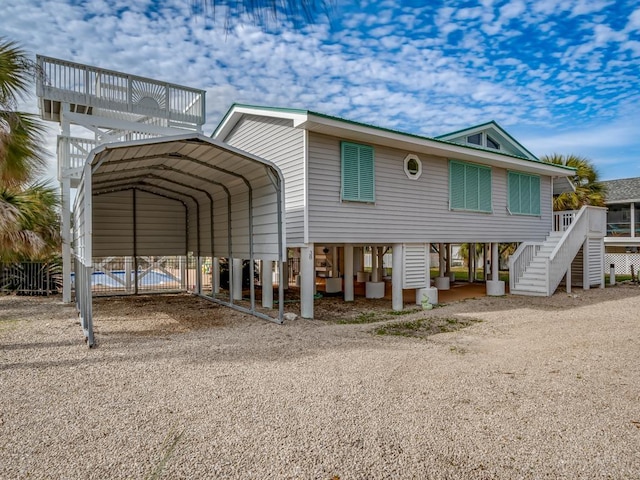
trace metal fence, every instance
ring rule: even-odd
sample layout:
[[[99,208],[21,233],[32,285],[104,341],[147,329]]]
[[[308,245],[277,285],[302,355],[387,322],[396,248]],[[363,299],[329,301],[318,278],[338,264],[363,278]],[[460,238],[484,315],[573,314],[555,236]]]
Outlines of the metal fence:
[[[18,295],[33,296],[46,296],[59,293],[62,288],[62,266],[57,262],[17,262],[13,263],[0,263],[0,292],[5,293],[14,293]]]
[[[157,257],[145,256],[137,257],[114,257],[94,258],[90,281],[92,295],[119,295],[181,291],[191,288],[195,285],[197,263],[195,258],[182,256],[161,256]],[[72,272],[72,288],[75,288],[75,272]]]

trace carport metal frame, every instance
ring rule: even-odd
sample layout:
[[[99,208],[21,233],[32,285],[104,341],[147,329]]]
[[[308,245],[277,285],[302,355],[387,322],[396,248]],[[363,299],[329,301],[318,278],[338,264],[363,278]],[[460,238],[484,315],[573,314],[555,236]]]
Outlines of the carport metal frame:
[[[182,160],[216,172],[221,175],[239,179],[245,185],[248,202],[247,210],[249,258],[252,272],[255,264],[254,237],[254,194],[252,182],[241,173],[217,166],[187,155],[171,152],[163,154],[137,156],[133,153],[126,158],[109,161],[112,152],[131,147],[144,147],[174,143],[178,146],[190,145],[205,146],[210,145],[213,149],[236,156],[262,167],[275,193],[277,228],[277,258],[280,272],[284,268],[285,256],[284,191],[284,178],[278,167],[270,162],[200,134],[188,134],[100,145],[90,153],[84,168],[74,206],[74,217],[76,221],[74,258],[76,262],[76,302],[88,346],[94,345],[91,281],[93,264],[92,253],[92,233],[93,229],[92,200],[94,196],[123,191],[132,190],[134,199],[132,213],[134,217],[133,250],[136,257],[135,192],[141,191],[179,202],[185,207],[186,228],[185,237],[185,256],[189,250],[189,235],[190,201],[195,205],[197,274],[196,295],[212,302],[276,323],[282,323],[284,315],[284,286],[282,281],[278,282],[278,316],[275,318],[256,310],[255,287],[252,273],[250,285],[250,309],[233,302],[233,270],[234,250],[232,230],[232,199],[233,195],[226,184],[218,179],[204,178],[168,165],[161,164],[127,168],[105,172],[99,170],[102,165],[124,165],[128,163],[149,160]],[[215,259],[214,224],[214,198],[208,190],[177,180],[186,177],[222,189],[227,200],[227,256],[229,264],[229,301],[214,297],[213,281],[211,297],[202,293],[201,284],[201,209],[206,207],[194,192],[206,196],[209,202],[211,257]],[[101,177],[110,175],[117,178],[94,181]]]

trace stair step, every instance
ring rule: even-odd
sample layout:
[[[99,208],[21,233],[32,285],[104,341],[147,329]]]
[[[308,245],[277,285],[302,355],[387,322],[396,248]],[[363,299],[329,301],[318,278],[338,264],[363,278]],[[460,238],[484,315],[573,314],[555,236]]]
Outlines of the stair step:
[[[523,288],[524,289],[511,289],[510,292],[511,294],[527,296],[547,296],[547,295],[546,291],[527,290]]]

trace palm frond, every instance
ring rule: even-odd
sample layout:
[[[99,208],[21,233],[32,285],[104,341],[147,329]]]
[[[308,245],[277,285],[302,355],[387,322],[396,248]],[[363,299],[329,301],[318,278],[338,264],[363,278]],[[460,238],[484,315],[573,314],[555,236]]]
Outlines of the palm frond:
[[[25,97],[29,91],[29,86],[32,80],[33,64],[28,58],[25,51],[15,42],[0,37],[0,108],[8,109],[14,108],[17,100]]]
[[[3,110],[0,113],[0,182],[4,185],[13,186],[24,184],[43,172],[46,165],[46,155],[44,147],[44,136],[45,128],[35,115]]]
[[[575,173],[571,178],[576,188],[575,192],[570,192],[561,194],[554,197],[554,211],[569,210],[577,210],[584,206],[605,206],[606,198],[606,188],[599,180],[599,175],[597,169],[589,159],[575,155],[561,155],[556,153],[542,157],[542,161],[552,164],[571,167],[575,169]]]

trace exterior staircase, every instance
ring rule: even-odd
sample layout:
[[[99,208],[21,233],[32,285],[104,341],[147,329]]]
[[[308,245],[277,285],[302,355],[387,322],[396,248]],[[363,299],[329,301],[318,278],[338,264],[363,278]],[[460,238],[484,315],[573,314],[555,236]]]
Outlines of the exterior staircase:
[[[549,296],[554,293],[564,277],[568,292],[571,288],[574,260],[581,251],[583,261],[579,269],[582,274],[582,286],[587,289],[594,284],[604,288],[604,238],[606,230],[606,209],[586,206],[579,211],[554,212],[554,228],[543,242],[523,242],[509,259],[510,281],[510,293],[531,296]]]

